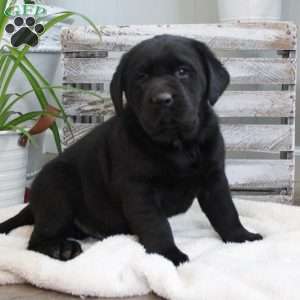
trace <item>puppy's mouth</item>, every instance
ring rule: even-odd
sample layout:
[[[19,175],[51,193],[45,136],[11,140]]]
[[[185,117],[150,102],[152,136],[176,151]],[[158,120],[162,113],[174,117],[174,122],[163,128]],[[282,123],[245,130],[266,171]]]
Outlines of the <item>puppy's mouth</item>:
[[[153,140],[158,142],[172,144],[176,141],[180,140],[181,141],[185,141],[193,139],[196,136],[198,127],[198,121],[196,118],[188,122],[167,122],[161,121],[159,125],[154,128],[151,129],[149,133],[151,137]]]

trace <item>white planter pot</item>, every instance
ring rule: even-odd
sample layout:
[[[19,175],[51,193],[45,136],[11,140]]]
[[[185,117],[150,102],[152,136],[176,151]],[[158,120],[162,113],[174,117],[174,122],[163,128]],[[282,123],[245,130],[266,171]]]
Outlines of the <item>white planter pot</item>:
[[[280,20],[281,14],[282,0],[218,0],[218,8],[220,21],[225,22],[229,21],[242,20]]]
[[[11,206],[16,204],[20,204],[24,202],[24,197],[26,178],[26,173],[28,153],[28,147],[22,147],[18,145],[19,134],[9,131],[0,131],[0,207],[6,207]]]

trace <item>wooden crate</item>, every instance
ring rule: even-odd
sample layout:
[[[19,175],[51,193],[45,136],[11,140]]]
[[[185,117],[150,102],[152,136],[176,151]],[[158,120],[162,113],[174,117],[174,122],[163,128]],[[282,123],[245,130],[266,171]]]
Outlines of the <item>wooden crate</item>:
[[[95,92],[98,96],[88,95],[78,92],[65,92],[63,97],[65,109],[74,122],[74,138],[65,127],[64,134],[64,145],[68,146],[82,136],[94,126],[112,116],[114,111],[109,94],[109,85],[114,71],[123,52],[128,50],[139,42],[155,35],[166,33],[187,36],[207,43],[221,60],[231,74],[231,85],[218,102],[215,107],[221,121],[228,155],[226,162],[226,170],[233,194],[243,198],[265,201],[283,202],[293,204],[294,195],[295,161],[294,157],[295,143],[295,117],[296,51],[296,26],[288,22],[239,22],[222,24],[117,26],[99,26],[102,36],[101,42],[91,28],[83,27],[72,27],[64,30],[62,34],[62,43],[64,54],[64,85],[76,87]]]

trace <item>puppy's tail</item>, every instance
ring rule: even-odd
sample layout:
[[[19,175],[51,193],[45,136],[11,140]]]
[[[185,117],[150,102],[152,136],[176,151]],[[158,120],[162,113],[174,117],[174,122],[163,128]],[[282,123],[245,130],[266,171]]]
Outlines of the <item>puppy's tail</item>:
[[[34,223],[34,219],[29,205],[28,205],[15,216],[0,224],[0,233],[4,233],[6,234],[10,232],[11,230],[24,225],[31,225]]]

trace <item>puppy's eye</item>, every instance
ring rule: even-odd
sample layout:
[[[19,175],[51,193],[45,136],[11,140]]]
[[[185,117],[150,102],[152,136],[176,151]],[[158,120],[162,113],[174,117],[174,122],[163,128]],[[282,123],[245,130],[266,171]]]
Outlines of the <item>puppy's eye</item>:
[[[184,79],[189,78],[190,74],[190,72],[188,68],[186,67],[182,66],[178,68],[175,72],[175,76],[180,79]]]
[[[149,78],[149,74],[148,74],[144,72],[140,72],[139,74],[138,72],[136,76],[138,80],[145,80]]]

